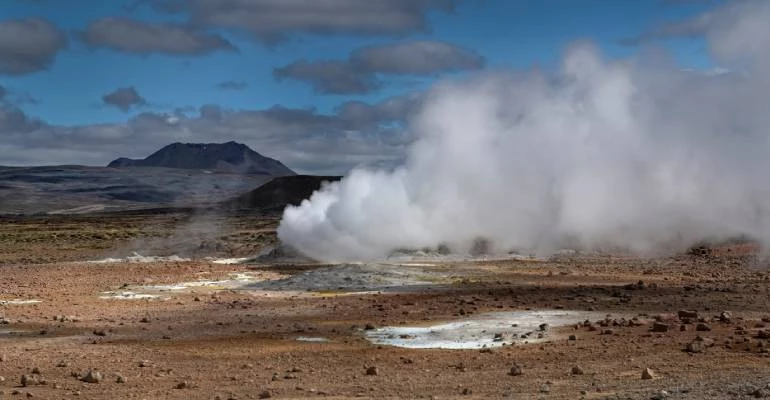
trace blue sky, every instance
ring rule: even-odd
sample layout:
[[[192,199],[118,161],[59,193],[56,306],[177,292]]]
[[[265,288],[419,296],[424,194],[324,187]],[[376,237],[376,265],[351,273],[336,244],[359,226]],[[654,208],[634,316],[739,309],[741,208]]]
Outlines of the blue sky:
[[[314,109],[317,114],[331,114],[347,101],[362,101],[372,105],[387,99],[421,91],[438,79],[489,69],[555,67],[565,46],[578,39],[589,39],[598,44],[607,57],[630,57],[641,47],[618,44],[619,39],[636,37],[651,29],[697,16],[715,6],[714,2],[674,0],[537,0],[416,0],[412,5],[403,0],[377,1],[383,9],[370,15],[357,9],[365,0],[337,0],[340,15],[354,11],[352,18],[371,18],[374,25],[378,14],[393,13],[393,18],[382,21],[384,28],[373,32],[360,22],[344,20],[326,22],[318,19],[297,22],[289,18],[274,21],[222,20],[200,14],[209,0],[181,0],[184,10],[174,14],[161,10],[167,0],[69,0],[1,0],[0,35],[4,23],[44,19],[66,36],[66,43],[45,65],[14,72],[0,70],[0,86],[13,95],[6,106],[23,113],[28,120],[38,119],[50,126],[86,129],[95,124],[114,124],[116,129],[146,115],[189,115],[203,105],[214,105],[229,110],[266,110],[277,105],[291,109]],[[334,72],[314,64],[308,73],[287,69],[282,79],[276,79],[275,69],[292,65],[297,61],[348,60],[353,51],[374,46],[385,47],[418,41],[451,45],[448,65],[431,65],[435,72],[415,73],[411,70],[383,73],[373,64],[360,76],[378,80],[373,90],[325,90],[318,85],[333,83],[318,74]],[[87,40],[82,37],[92,23],[110,17],[136,22],[139,30],[158,25],[173,24],[191,35],[207,35],[218,38],[213,50],[177,51],[173,44],[159,50],[151,43],[121,37],[107,24]],[[702,38],[673,38],[653,43],[668,49],[682,68],[706,69],[711,67]],[[272,10],[269,0],[236,0],[248,12],[260,13],[279,12],[281,16],[302,12],[303,0],[286,0],[287,8]],[[0,159],[0,163],[22,164],[40,161],[21,157]],[[216,86],[225,81],[244,83],[243,87],[227,90]],[[128,148],[133,157],[149,149],[149,145]],[[121,92],[108,102],[104,97],[122,88],[133,88],[133,92]],[[99,163],[103,160],[92,154],[81,163]],[[53,157],[50,162],[79,162]],[[118,151],[102,154],[106,161]],[[273,41],[272,34],[282,35],[281,41]],[[445,5],[454,5],[454,11],[446,12]],[[275,21],[269,32],[261,30]],[[17,23],[12,29],[28,29]],[[222,13],[217,18],[236,18]],[[345,67],[363,68],[350,62]],[[0,36],[0,58],[4,49]],[[58,133],[59,138],[72,133]]]

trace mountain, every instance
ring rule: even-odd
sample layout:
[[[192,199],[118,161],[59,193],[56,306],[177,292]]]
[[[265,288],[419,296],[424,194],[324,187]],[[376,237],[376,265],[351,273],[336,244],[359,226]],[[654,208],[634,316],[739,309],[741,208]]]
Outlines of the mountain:
[[[196,143],[174,143],[166,146],[142,160],[123,158],[116,159],[107,165],[111,168],[134,167],[159,167],[185,169],[211,170],[221,172],[274,176],[287,176],[297,174],[277,160],[263,156],[243,144],[231,141],[223,144],[211,143],[206,144]]]
[[[299,205],[304,199],[308,199],[312,194],[321,187],[323,182],[332,182],[340,180],[342,176],[325,176],[296,175],[292,176],[277,177],[257,188],[249,192],[223,203],[227,208],[248,209],[273,210],[282,210],[288,205]]]

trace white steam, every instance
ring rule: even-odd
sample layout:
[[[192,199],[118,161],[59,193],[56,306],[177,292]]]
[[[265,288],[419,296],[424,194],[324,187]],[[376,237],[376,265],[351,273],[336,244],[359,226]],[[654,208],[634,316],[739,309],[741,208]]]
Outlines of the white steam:
[[[278,231],[280,239],[309,256],[327,261],[362,260],[384,257],[394,249],[434,247],[444,243],[457,250],[467,250],[479,236],[489,239],[497,251],[514,249],[548,252],[565,246],[587,248],[619,247],[641,252],[680,249],[703,239],[746,234],[770,245],[770,23],[770,2],[737,2],[708,15],[704,32],[716,61],[734,72],[717,74],[686,72],[659,56],[609,62],[589,43],[576,43],[566,53],[558,73],[486,73],[463,82],[443,82],[426,94],[422,109],[410,126],[417,139],[410,149],[405,164],[393,171],[355,170],[340,182],[328,185],[298,207],[287,207]]]

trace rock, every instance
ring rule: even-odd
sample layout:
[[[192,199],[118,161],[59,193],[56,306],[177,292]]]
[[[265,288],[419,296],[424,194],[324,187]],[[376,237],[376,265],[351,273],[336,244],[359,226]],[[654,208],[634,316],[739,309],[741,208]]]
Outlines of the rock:
[[[757,389],[751,392],[750,395],[756,398],[763,398],[767,397],[768,393],[762,388],[757,388]]]
[[[33,369],[32,367],[31,373],[33,374],[37,374],[37,375],[41,374],[41,372],[39,368],[38,367],[34,367]]]
[[[664,400],[668,398],[669,397],[669,393],[668,392],[664,390],[661,390],[650,399],[655,400]]]
[[[116,383],[125,383],[127,382],[126,378],[122,375],[118,374],[116,377]]]
[[[686,347],[686,351],[690,353],[701,353],[705,351],[706,347],[703,341],[695,340],[689,343],[688,343]]]
[[[472,390],[469,388],[464,388],[462,392],[463,395],[470,395],[472,394]]]
[[[539,325],[539,330],[542,331],[547,331],[549,327],[550,326],[546,323],[544,323]]]
[[[176,386],[175,384],[175,389],[184,389],[189,388],[189,384],[185,381],[181,381],[183,382],[179,382]]]
[[[544,384],[540,386],[539,391],[541,393],[549,393],[551,390],[550,386],[548,384]]]
[[[584,373],[583,369],[579,366],[576,365],[572,367],[571,372],[572,375],[583,375]]]
[[[719,320],[721,322],[726,323],[730,323],[732,320],[732,314],[728,311],[723,311],[720,313]]]
[[[577,339],[576,335],[572,334],[574,335],[570,335],[568,338],[568,340],[573,341],[577,340]]]
[[[64,360],[60,360],[56,365],[56,367],[63,368],[68,366],[68,363]]]
[[[21,376],[20,381],[21,386],[24,387],[41,384],[38,375],[25,374]]]
[[[692,319],[697,319],[698,317],[698,313],[697,311],[689,310],[679,310],[678,313],[678,317],[681,319],[685,318]]]
[[[669,325],[664,323],[658,322],[654,322],[651,328],[652,333],[653,332],[667,332],[669,329]]]
[[[99,383],[103,380],[103,376],[100,371],[94,370],[89,370],[80,380],[87,383]]]
[[[523,374],[523,372],[522,368],[518,364],[514,364],[511,368],[509,372],[509,375],[514,376],[519,376]]]
[[[93,334],[97,336],[106,336],[108,332],[102,329],[98,329],[93,331]]]
[[[379,375],[378,374],[378,368],[375,366],[371,366],[366,369],[366,375],[373,376]]]
[[[269,391],[268,390],[264,390],[258,395],[259,399],[267,399],[272,397]]]
[[[607,335],[612,335],[614,334],[614,330],[610,329],[604,329],[602,332],[602,334]]]
[[[696,326],[696,331],[711,331],[711,327],[709,325],[702,323],[698,323]]]
[[[375,327],[372,323],[368,323],[366,324],[364,329],[367,330],[374,330],[375,328]]]
[[[641,377],[641,379],[646,380],[654,379],[655,375],[653,371],[649,368],[645,368],[642,372]]]

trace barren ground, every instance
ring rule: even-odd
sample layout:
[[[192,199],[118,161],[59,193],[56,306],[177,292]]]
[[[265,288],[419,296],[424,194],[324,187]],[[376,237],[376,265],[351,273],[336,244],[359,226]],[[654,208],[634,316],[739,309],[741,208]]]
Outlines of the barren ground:
[[[646,260],[617,256],[564,256],[548,261],[494,261],[438,265],[427,269],[461,271],[462,278],[433,289],[361,293],[240,290],[205,287],[169,292],[164,299],[138,300],[102,299],[99,294],[121,288],[223,278],[233,271],[248,272],[261,279],[276,279],[319,267],[275,264],[221,265],[204,260],[201,256],[240,257],[256,254],[263,246],[275,243],[276,219],[251,215],[213,218],[175,214],[99,215],[0,218],[0,334],[0,398],[168,399],[333,398],[545,398],[549,399],[754,398],[770,393],[769,329],[764,328],[770,314],[770,270],[751,255],[751,247],[734,246],[705,254]],[[551,327],[543,343],[518,344],[487,350],[408,349],[373,345],[364,336],[365,326],[423,325],[468,318],[487,312],[531,309],[587,310],[610,314],[604,325]],[[89,263],[83,261],[128,254],[139,249],[147,255],[167,255],[179,251],[195,258],[195,262]],[[104,376],[100,383],[87,383],[78,379],[93,368]],[[696,311],[699,317],[682,320],[677,315],[680,310]],[[652,332],[656,318],[669,328],[664,332]],[[328,342],[296,341],[302,337],[326,337]],[[44,382],[19,384],[22,374]],[[684,351],[700,335],[695,353]],[[653,371],[653,379],[641,379],[645,367]],[[40,303],[14,304],[8,300],[34,300]],[[509,374],[514,365],[520,366],[521,375]],[[214,233],[203,232],[209,226],[221,227]],[[376,367],[376,374],[367,374],[368,367]],[[699,323],[711,330],[695,330]],[[724,310],[731,318],[719,318]],[[583,373],[572,374],[576,365]]]

